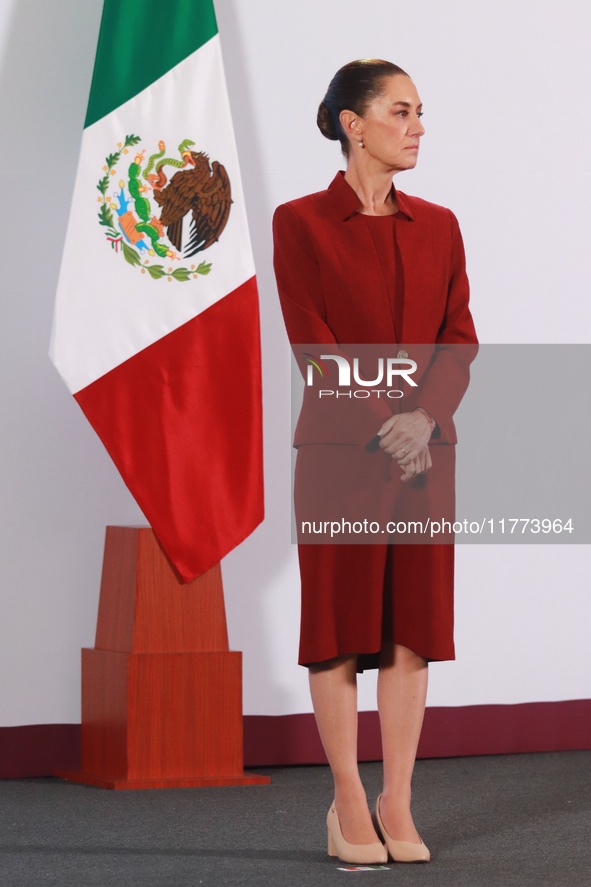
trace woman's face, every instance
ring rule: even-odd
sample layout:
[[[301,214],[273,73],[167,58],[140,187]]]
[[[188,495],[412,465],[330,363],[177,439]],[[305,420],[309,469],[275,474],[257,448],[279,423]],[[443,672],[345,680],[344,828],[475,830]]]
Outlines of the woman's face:
[[[382,94],[372,100],[359,124],[364,145],[364,151],[393,171],[398,171],[413,168],[417,162],[420,140],[425,131],[420,119],[422,112],[422,103],[414,84],[408,76],[398,74],[384,78],[382,85]],[[358,148],[353,144],[352,149]]]

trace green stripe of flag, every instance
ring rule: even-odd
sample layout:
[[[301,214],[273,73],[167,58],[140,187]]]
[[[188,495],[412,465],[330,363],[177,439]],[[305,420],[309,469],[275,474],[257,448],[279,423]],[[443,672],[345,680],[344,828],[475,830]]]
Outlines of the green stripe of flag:
[[[85,126],[88,127],[136,95],[170,70],[218,33],[212,0],[105,0]]]

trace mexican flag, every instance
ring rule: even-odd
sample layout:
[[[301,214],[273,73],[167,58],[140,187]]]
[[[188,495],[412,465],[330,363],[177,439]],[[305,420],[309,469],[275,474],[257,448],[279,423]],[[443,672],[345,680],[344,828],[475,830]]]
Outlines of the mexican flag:
[[[258,302],[254,268],[215,15],[211,0],[105,0],[89,103],[58,288],[51,347],[52,360],[100,438],[181,577],[187,582],[203,573],[251,533],[263,518],[261,402]]]

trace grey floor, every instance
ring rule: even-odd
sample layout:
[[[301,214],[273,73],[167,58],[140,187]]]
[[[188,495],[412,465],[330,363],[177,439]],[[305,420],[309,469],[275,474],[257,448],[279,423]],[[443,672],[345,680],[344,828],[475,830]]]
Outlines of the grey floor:
[[[339,884],[420,885],[427,887],[489,887],[528,885],[539,887],[586,887],[591,884],[591,751],[418,761],[414,781],[414,811],[416,823],[432,853],[432,863],[420,866],[391,864],[384,870],[348,872],[326,855],[325,814],[331,799],[331,778],[325,766],[261,770],[272,776],[272,785],[252,787],[115,792],[44,779],[0,781],[0,884],[5,887],[45,884],[78,887],[95,885],[119,887],[257,885],[264,887],[320,887]],[[380,791],[380,764],[364,764],[361,771],[371,802]]]

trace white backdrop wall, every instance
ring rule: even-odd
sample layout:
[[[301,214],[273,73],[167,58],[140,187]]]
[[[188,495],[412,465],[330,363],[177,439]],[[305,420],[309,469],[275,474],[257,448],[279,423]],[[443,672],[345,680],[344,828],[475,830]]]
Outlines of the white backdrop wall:
[[[299,603],[296,552],[290,542],[290,465],[289,352],[280,316],[272,272],[271,215],[280,202],[327,186],[341,162],[338,146],[323,139],[315,128],[315,110],[335,69],[355,57],[382,56],[410,71],[424,100],[426,133],[417,170],[396,178],[399,188],[451,207],[459,217],[466,243],[476,325],[483,342],[591,342],[591,317],[587,268],[591,204],[588,36],[591,20],[589,0],[502,0],[486,5],[464,0],[365,0],[216,0],[261,292],[265,396],[266,522],[223,563],[231,647],[244,651],[244,713],[284,714],[310,711],[306,672],[296,665]],[[145,523],[99,442],[46,358],[53,304],[103,0],[0,0],[0,58],[2,233],[0,240],[2,399],[1,519],[0,726],[79,722],[80,647],[93,645],[105,524]],[[591,646],[588,641],[590,546],[531,546],[457,547],[457,661],[431,667],[430,705],[446,706],[591,698]],[[557,458],[569,458],[556,408],[550,404],[547,415],[532,417],[532,424],[557,436]],[[374,677],[361,679],[361,707],[374,709]]]

